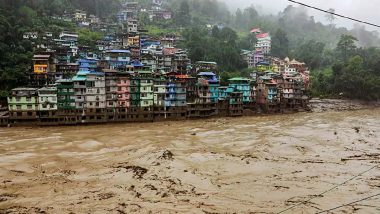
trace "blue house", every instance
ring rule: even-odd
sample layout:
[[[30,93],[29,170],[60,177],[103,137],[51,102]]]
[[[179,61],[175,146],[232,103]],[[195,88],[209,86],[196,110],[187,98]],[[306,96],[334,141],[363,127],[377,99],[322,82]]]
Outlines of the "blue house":
[[[202,79],[207,80],[209,87],[210,101],[213,103],[217,103],[219,98],[219,91],[220,83],[216,75],[212,72],[200,72],[198,75],[198,79]]]

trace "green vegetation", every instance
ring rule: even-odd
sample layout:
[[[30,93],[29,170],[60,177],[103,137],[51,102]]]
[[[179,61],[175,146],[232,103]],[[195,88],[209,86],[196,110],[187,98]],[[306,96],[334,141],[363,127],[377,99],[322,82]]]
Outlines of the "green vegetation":
[[[97,41],[102,39],[104,36],[103,34],[99,32],[95,32],[88,29],[79,29],[77,33],[78,33],[79,38],[79,42],[80,44],[88,46],[94,49]]]
[[[214,61],[218,62],[218,66],[220,67],[221,71],[228,71],[241,70],[247,67],[246,63],[242,58],[240,54],[240,48],[238,48],[237,41],[238,38],[236,32],[231,29],[227,27],[220,30],[216,26],[212,29],[211,36],[207,28],[196,27],[187,29],[183,32],[184,42],[183,46],[189,50],[189,57],[193,62],[198,61]]]
[[[10,1],[2,0],[0,3],[0,65],[0,97],[5,97],[8,95],[8,91],[13,88],[27,83],[27,76],[25,72],[31,64],[32,54],[32,47],[29,42],[22,40],[23,34],[23,30],[27,27],[34,23],[28,18],[35,15],[33,12],[21,6],[20,1],[11,1],[13,3],[5,3]]]
[[[376,48],[358,48],[355,44],[356,38],[348,35],[342,35],[342,36],[332,56],[334,60],[334,62],[332,66],[323,70],[319,70],[312,72],[312,92],[314,96],[340,96],[349,98],[369,100],[380,100],[380,50]]]
[[[149,32],[148,34],[153,37],[164,36],[162,35],[173,34],[178,34],[179,30],[180,29],[172,28],[162,28],[156,25],[152,24],[148,25],[147,25],[143,28]]]
[[[56,37],[62,30],[76,31],[76,26],[72,23],[57,19],[54,19],[50,16],[58,16],[63,15],[65,11],[70,13],[77,9],[86,9],[87,13],[95,14],[101,17],[111,16],[120,8],[120,4],[119,0],[41,0],[30,0],[26,1],[20,0],[0,0],[0,93],[0,101],[5,99],[11,89],[19,86],[28,85],[28,76],[27,72],[32,64],[33,48],[30,42],[22,39],[25,32],[33,32],[42,33],[48,31],[52,32]],[[98,33],[92,32],[88,30],[79,30],[80,39],[83,43],[91,46],[96,44],[94,42],[102,36]]]

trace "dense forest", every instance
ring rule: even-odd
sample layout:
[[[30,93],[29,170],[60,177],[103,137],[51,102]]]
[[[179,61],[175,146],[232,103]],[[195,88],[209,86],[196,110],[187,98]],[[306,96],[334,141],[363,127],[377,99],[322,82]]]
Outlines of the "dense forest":
[[[218,62],[224,77],[228,77],[232,73],[248,74],[245,63],[240,55],[241,49],[251,49],[255,39],[249,32],[253,27],[259,27],[263,30],[271,33],[272,39],[272,55],[283,58],[287,56],[306,62],[311,69],[313,78],[312,91],[315,96],[333,96],[340,95],[352,98],[367,99],[380,99],[380,52],[378,48],[380,41],[378,32],[367,31],[364,26],[357,25],[351,30],[337,27],[334,23],[334,17],[326,17],[330,24],[324,24],[315,21],[313,17],[308,15],[307,8],[301,7],[289,6],[276,15],[263,15],[253,7],[238,10],[233,12],[229,10],[225,4],[215,0],[165,0],[164,7],[173,12],[174,19],[162,22],[151,22],[143,12],[139,16],[140,25],[148,30],[153,35],[159,35],[165,33],[179,33],[185,38],[185,42],[180,46],[187,49],[192,61],[201,60],[209,60]],[[22,39],[23,33],[27,31],[49,31],[57,33],[65,29],[74,30],[80,34],[80,41],[88,46],[102,36],[98,32],[82,29],[77,29],[74,24],[51,18],[53,16],[61,16],[68,13],[72,13],[75,9],[82,9],[112,23],[123,0],[115,0],[0,0],[0,96],[6,96],[10,88],[25,84],[27,80],[25,73],[31,64],[32,48],[28,41]],[[147,8],[151,5],[151,0],[139,0],[141,6]]]

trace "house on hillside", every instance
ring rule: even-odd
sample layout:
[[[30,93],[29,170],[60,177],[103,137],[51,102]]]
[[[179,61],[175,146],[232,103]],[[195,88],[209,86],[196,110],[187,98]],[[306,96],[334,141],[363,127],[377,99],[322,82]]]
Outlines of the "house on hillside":
[[[256,35],[257,40],[258,40],[255,46],[256,49],[260,48],[264,54],[270,54],[271,50],[271,37],[269,33],[261,33]]]

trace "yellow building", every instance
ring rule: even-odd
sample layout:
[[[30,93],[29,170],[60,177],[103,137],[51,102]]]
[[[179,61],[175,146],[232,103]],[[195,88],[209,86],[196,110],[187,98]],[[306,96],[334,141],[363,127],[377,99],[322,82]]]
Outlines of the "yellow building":
[[[128,39],[128,46],[140,46],[140,36],[136,35],[137,36],[129,36]]]
[[[51,72],[55,72],[55,67],[54,63],[51,63],[51,55],[47,54],[41,54],[39,55],[34,55],[33,58],[33,72],[36,74],[43,74]]]

